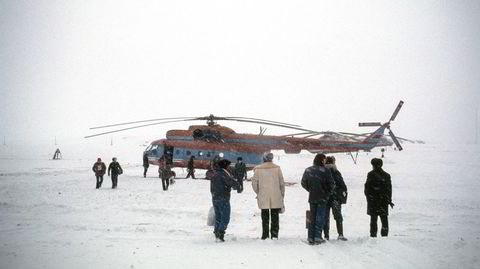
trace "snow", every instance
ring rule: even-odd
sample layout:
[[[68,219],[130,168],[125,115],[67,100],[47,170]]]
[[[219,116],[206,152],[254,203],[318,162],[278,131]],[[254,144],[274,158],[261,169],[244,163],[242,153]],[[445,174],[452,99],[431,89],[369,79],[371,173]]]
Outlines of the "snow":
[[[387,150],[383,167],[392,175],[394,208],[390,215],[390,235],[386,238],[370,238],[363,187],[371,158],[380,156],[380,152],[360,153],[357,165],[346,154],[335,154],[339,168],[349,189],[348,203],[343,207],[346,242],[331,240],[322,245],[310,246],[306,244],[305,211],[308,207],[306,191],[298,184],[305,168],[311,164],[314,155],[306,153],[291,156],[276,151],[274,162],[281,166],[287,182],[296,183],[286,188],[286,212],[280,216],[280,240],[260,240],[261,230],[260,212],[249,182],[245,182],[245,191],[241,194],[232,191],[232,215],[224,243],[216,243],[211,228],[206,223],[211,201],[209,182],[205,180],[177,179],[168,191],[163,191],[154,166],[150,167],[147,178],[142,177],[141,155],[142,149],[138,143],[119,145],[101,147],[94,151],[86,145],[61,148],[64,160],[49,160],[55,149],[37,150],[26,158],[25,150],[19,150],[12,146],[2,146],[0,152],[0,268],[454,268],[480,268],[480,256],[477,250],[480,246],[480,147],[473,145],[406,145],[403,152]],[[95,178],[90,168],[100,152],[108,166],[109,158],[116,154],[124,168],[124,174],[119,177],[118,189],[111,189],[111,180],[106,176],[101,189],[95,190]],[[330,236],[335,239],[336,229],[332,219]],[[177,175],[184,178],[187,171],[176,169]]]

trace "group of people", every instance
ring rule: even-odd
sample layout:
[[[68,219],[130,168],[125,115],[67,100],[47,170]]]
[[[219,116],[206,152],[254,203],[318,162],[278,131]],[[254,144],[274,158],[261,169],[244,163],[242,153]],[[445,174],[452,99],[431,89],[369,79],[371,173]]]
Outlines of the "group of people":
[[[309,193],[308,201],[311,209],[307,211],[308,231],[308,244],[314,245],[323,243],[330,238],[329,230],[330,222],[330,211],[332,211],[336,224],[338,235],[337,240],[348,241],[343,232],[343,221],[341,205],[346,203],[348,194],[346,185],[340,172],[336,166],[334,157],[318,154],[314,158],[313,165],[305,169],[301,182],[302,187]],[[285,184],[281,168],[273,162],[273,153],[268,153],[263,156],[264,163],[253,168],[252,187],[257,196],[257,205],[261,209],[262,231],[261,239],[278,239],[279,233],[279,214],[284,212]],[[370,227],[370,237],[377,237],[377,220],[379,215],[382,223],[381,236],[388,236],[388,206],[394,207],[391,198],[392,192],[390,175],[382,169],[383,163],[381,159],[374,158],[371,162],[373,169],[368,174],[364,192],[367,200],[367,214],[371,216]],[[211,179],[210,186],[213,207],[215,214],[214,234],[217,241],[223,242],[226,230],[230,220],[230,193],[233,188],[241,193],[243,179],[246,174],[246,169],[237,177],[236,168],[234,177],[227,171],[231,161],[224,159],[217,162],[217,166]],[[240,181],[235,179],[241,177]]]
[[[95,174],[96,178],[96,189],[97,189],[101,188],[103,181],[103,177],[106,172],[108,173],[108,176],[111,176],[112,184],[112,189],[116,189],[118,181],[118,176],[122,174],[123,170],[118,162],[116,157],[112,157],[112,162],[108,165],[108,171],[105,164],[99,157],[97,160],[94,164],[92,168],[92,170]]]

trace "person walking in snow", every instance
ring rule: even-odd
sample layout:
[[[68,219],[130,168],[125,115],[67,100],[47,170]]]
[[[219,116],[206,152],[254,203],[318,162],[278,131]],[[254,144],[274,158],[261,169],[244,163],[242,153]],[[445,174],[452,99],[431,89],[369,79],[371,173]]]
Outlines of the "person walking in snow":
[[[106,166],[101,160],[101,158],[99,158],[98,157],[97,162],[95,162],[92,168],[92,170],[95,174],[96,178],[96,189],[99,189],[101,186],[103,182],[103,177],[106,172]]]
[[[247,175],[247,171],[245,163],[243,161],[242,157],[238,157],[237,159],[237,163],[235,165],[234,170],[234,174],[236,179],[239,184],[239,190],[238,188],[237,192],[240,193],[243,191],[243,180],[246,179]]]
[[[393,208],[394,204],[392,202],[392,193],[391,176],[382,169],[383,161],[378,158],[373,158],[371,162],[373,170],[368,173],[364,191],[367,202],[367,214],[371,216],[370,223],[370,237],[376,237],[378,229],[377,224],[378,216],[382,222],[381,234],[382,237],[388,236],[389,229],[388,218],[388,208],[389,204]]]
[[[149,167],[149,162],[147,153],[145,152],[143,155],[143,160],[144,174],[143,172],[144,178],[146,178],[147,171]]]
[[[195,179],[195,175],[194,172],[195,174],[194,165],[194,160],[195,156],[192,155],[189,159],[187,165],[187,170],[188,172],[186,178],[187,180],[191,175],[192,179]]]
[[[216,239],[221,242],[224,242],[224,237],[228,224],[230,220],[230,213],[231,209],[230,204],[230,195],[231,189],[238,189],[238,184],[235,180],[230,174],[227,170],[231,162],[225,159],[217,161],[217,166],[210,180],[210,189],[212,197],[212,202],[215,214],[215,219],[214,232]]]
[[[118,175],[120,175],[124,172],[123,171],[120,165],[117,161],[117,158],[113,156],[112,161],[109,165],[108,169],[108,173],[109,177],[111,174],[112,185],[112,189],[118,188],[117,187],[118,179]]]
[[[264,240],[267,238],[278,239],[279,229],[279,213],[284,207],[285,185],[283,175],[280,167],[272,163],[273,157],[273,153],[266,153],[263,158],[264,163],[255,167],[254,170],[254,174],[252,178],[252,186],[254,191],[257,195],[257,203],[260,210],[261,208],[262,230],[262,235],[261,239]],[[269,223],[271,219],[271,224]]]
[[[173,175],[170,165],[165,163],[161,173],[162,187],[164,191],[167,191],[169,187],[170,183],[170,179]]]
[[[332,193],[334,186],[334,181],[330,171],[324,165],[326,157],[324,154],[317,154],[314,159],[313,166],[306,168],[302,177],[301,184],[303,188],[309,192],[309,197],[308,201],[310,205],[310,224],[308,228],[308,243],[312,245],[315,244],[319,244],[325,242],[321,235],[325,220],[326,205]]]
[[[340,172],[337,168],[335,163],[335,159],[332,155],[326,158],[326,162],[325,167],[329,169],[332,175],[335,182],[335,186],[332,195],[328,201],[325,214],[324,239],[329,240],[330,213],[332,211],[336,224],[338,235],[338,240],[348,241],[343,234],[343,219],[341,209],[341,205],[346,203],[347,195],[347,188]]]

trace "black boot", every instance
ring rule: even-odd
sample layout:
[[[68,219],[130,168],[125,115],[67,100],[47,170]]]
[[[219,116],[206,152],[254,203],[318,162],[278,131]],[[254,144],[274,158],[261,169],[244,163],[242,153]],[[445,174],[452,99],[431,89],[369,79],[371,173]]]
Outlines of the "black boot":
[[[336,222],[337,229],[338,233],[338,240],[347,241],[347,238],[344,237],[343,232],[343,223],[341,222]]]
[[[224,238],[225,232],[223,231],[219,231],[218,233],[217,231],[218,237],[219,242],[223,242],[225,241]]]

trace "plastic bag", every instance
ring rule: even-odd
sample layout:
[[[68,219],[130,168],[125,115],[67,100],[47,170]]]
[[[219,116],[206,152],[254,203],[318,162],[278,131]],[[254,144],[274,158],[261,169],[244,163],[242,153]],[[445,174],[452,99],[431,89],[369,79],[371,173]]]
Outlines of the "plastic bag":
[[[210,207],[208,214],[207,221],[207,225],[210,226],[214,226],[215,224],[215,211],[214,211],[213,207],[214,206]]]

